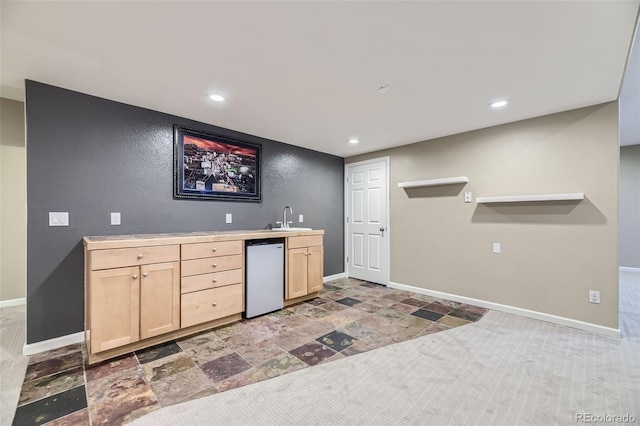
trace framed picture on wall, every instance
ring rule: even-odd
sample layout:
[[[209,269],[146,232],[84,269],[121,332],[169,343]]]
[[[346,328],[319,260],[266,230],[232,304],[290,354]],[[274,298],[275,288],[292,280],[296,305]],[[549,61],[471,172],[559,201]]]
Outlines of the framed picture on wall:
[[[183,199],[257,201],[261,201],[261,145],[175,125],[174,130],[174,198]]]

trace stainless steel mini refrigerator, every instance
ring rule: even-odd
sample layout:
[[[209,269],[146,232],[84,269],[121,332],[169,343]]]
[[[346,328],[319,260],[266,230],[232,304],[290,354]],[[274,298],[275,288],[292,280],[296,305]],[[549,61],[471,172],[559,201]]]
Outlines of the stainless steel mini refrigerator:
[[[246,305],[245,314],[246,318],[250,318],[278,310],[283,308],[284,294],[284,238],[279,238],[259,240],[250,240],[246,242]]]

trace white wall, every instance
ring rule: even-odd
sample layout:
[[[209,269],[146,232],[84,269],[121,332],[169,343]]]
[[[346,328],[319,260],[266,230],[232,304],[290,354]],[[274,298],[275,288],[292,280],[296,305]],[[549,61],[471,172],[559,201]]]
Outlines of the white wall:
[[[384,156],[390,156],[390,207],[391,281],[420,288],[506,305],[617,329],[618,325],[618,143],[618,102],[604,104],[436,139],[345,159],[346,163]],[[586,198],[580,202],[515,203],[507,205],[485,205],[463,202],[465,190],[473,192],[474,197],[527,194],[584,192]],[[470,182],[463,187],[437,187],[406,191],[397,187],[397,182],[468,175]],[[601,290],[601,304],[593,304],[588,302],[588,290]],[[502,254],[492,254],[492,242],[502,242]]]
[[[4,301],[24,298],[26,289],[26,163],[24,109],[24,103],[0,97],[0,301]]]
[[[620,172],[619,195],[619,265],[625,267],[640,268],[640,145],[634,145],[632,146],[625,146],[620,148]]]

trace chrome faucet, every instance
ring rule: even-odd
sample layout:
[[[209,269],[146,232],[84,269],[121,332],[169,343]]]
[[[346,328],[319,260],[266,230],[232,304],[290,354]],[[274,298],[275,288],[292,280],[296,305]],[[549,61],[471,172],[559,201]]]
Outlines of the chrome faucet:
[[[291,215],[293,212],[290,206],[285,206],[283,210],[283,222],[277,221],[276,224],[280,224],[282,228],[284,228],[288,229],[290,223],[291,225],[292,221],[287,221],[286,210],[288,209]]]

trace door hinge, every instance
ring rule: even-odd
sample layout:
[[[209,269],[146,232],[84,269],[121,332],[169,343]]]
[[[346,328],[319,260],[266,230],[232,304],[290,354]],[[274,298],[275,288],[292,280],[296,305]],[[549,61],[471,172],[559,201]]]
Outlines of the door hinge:
[[[346,219],[346,223],[350,222],[349,221],[349,217],[347,215]]]
[[[348,255],[346,259],[347,263],[349,263],[349,259]]]
[[[348,183],[349,183],[349,179],[347,176],[346,181]]]

